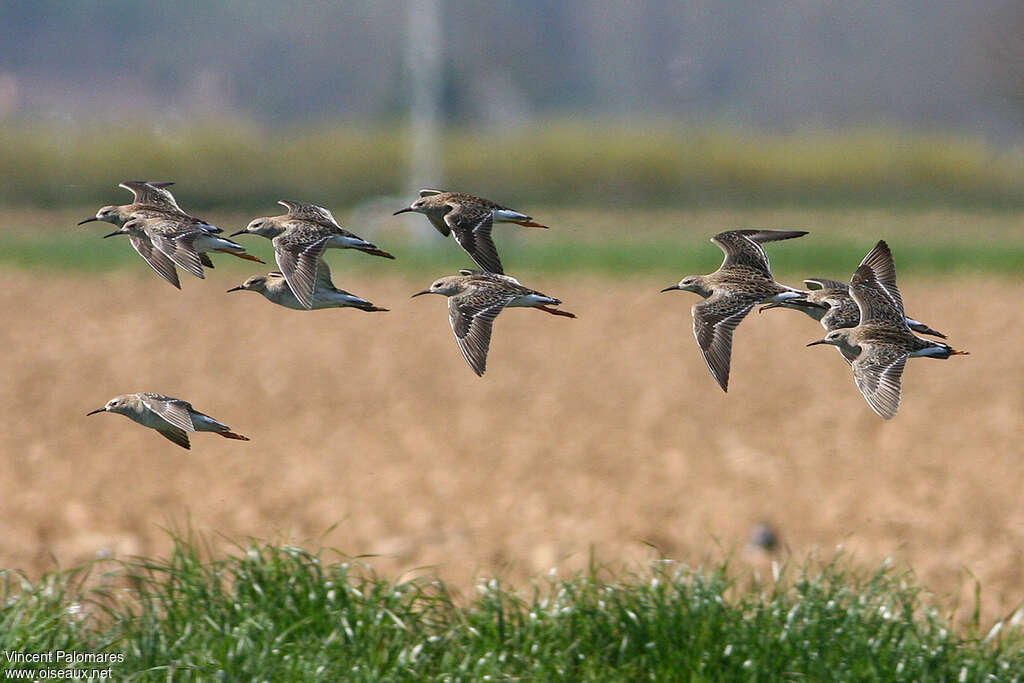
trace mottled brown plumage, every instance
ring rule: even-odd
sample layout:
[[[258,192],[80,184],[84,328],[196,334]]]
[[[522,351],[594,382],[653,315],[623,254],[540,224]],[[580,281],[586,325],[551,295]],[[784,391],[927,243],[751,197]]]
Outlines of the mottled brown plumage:
[[[174,262],[165,254],[155,247],[150,237],[146,232],[141,222],[133,220],[123,225],[116,231],[104,236],[109,237],[125,233],[128,237],[131,245],[152,269],[164,279],[177,288],[181,288]]]
[[[128,234],[134,239],[132,244],[154,269],[161,272],[140,247],[146,244],[138,238],[144,234],[152,246],[165,255],[179,267],[199,278],[206,278],[203,269],[204,261],[203,257],[206,252],[213,251],[230,254],[237,257],[262,263],[257,257],[245,253],[244,247],[196,226],[190,221],[164,216],[149,218],[134,218],[128,221],[116,231],[104,236],[109,237],[120,234]]]
[[[184,213],[170,191],[165,189],[175,184],[174,182],[140,181],[124,181],[118,186],[132,192],[134,199],[133,203],[139,205],[146,206]]]
[[[945,359],[953,355],[968,355],[942,342],[926,340],[916,336],[907,325],[902,298],[897,285],[894,262],[890,249],[884,241],[879,241],[862,262],[851,279],[849,292],[859,309],[859,324],[854,327],[832,330],[822,339],[808,345],[829,344],[837,346],[851,363],[856,384],[871,408],[884,419],[890,419],[896,415],[901,401],[901,378],[908,357],[920,356]]]
[[[280,216],[256,218],[243,229],[231,235],[255,234],[270,238],[274,246],[276,260],[294,295],[305,308],[312,309],[318,269],[327,248],[354,249],[372,255],[393,259],[392,255],[373,244],[340,227],[329,210],[312,204],[282,199],[278,203],[288,208],[288,213]]]
[[[312,298],[312,309],[352,307],[369,312],[380,312],[389,310],[374,305],[370,302],[346,291],[336,288],[332,282],[330,268],[326,262],[321,261],[317,270],[316,282]],[[282,273],[275,271],[263,275],[250,277],[239,286],[227,290],[228,292],[248,290],[258,292],[270,301],[284,307],[296,310],[309,310],[295,296]]]
[[[221,233],[221,229],[200,218],[190,215],[182,210],[171,193],[166,188],[174,184],[173,182],[125,181],[118,186],[132,192],[134,200],[131,204],[105,206],[98,210],[96,215],[78,222],[78,226],[95,221],[108,222],[120,227],[133,218],[167,218],[190,224],[194,227],[213,233]],[[212,268],[212,263],[203,263]]]
[[[530,216],[483,198],[461,193],[430,189],[422,189],[418,199],[409,207],[396,211],[395,215],[407,212],[416,212],[424,214],[435,228],[444,236],[451,234],[476,263],[486,272],[503,274],[503,267],[492,238],[492,230],[495,222],[513,223],[527,227],[547,228],[534,222]]]
[[[804,295],[801,291],[777,283],[772,276],[769,261],[761,243],[805,236],[806,231],[792,231],[750,229],[721,232],[710,239],[726,254],[719,269],[711,274],[684,277],[678,284],[661,291],[682,290],[695,292],[706,300],[692,307],[693,331],[703,356],[713,376],[723,390],[727,392],[730,372],[732,339],[735,328],[756,304],[800,297]]]
[[[190,449],[188,432],[206,431],[216,433],[224,438],[248,441],[248,437],[232,432],[228,426],[194,409],[190,403],[184,400],[149,392],[140,392],[133,394],[122,395],[109,400],[104,407],[91,411],[87,415],[109,412],[123,415],[144,426],[154,429],[165,438],[186,449]]]
[[[434,282],[429,289],[416,293],[413,297],[425,294],[440,294],[448,297],[450,323],[460,350],[469,365],[478,376],[482,376],[485,371],[493,323],[498,314],[507,307],[532,307],[556,315],[575,318],[574,314],[549,307],[561,304],[560,300],[523,286],[518,280],[509,276],[474,270],[462,270],[458,276],[443,277]]]
[[[827,331],[858,326],[860,319],[860,310],[850,293],[849,285],[839,282],[822,278],[808,278],[803,281],[808,288],[803,299],[794,299],[767,304],[761,307],[760,311],[781,307],[801,311],[821,323],[822,327]],[[945,338],[944,334],[933,329],[926,324],[906,316],[905,323],[914,332]],[[849,363],[854,359],[842,348],[837,349]]]

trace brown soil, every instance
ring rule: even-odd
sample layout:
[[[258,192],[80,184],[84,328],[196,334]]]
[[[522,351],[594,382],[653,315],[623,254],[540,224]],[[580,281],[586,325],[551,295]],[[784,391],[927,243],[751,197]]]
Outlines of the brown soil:
[[[615,567],[661,554],[693,563],[735,551],[740,562],[751,559],[743,547],[755,523],[769,520],[782,534],[782,557],[828,556],[842,544],[862,566],[876,567],[890,556],[907,565],[947,604],[958,598],[970,606],[973,575],[982,583],[986,617],[997,617],[1024,600],[1024,365],[1016,339],[1024,324],[1022,284],[1005,280],[909,281],[902,287],[912,315],[937,327],[973,355],[942,361],[915,358],[907,368],[901,414],[887,423],[870,412],[834,349],[803,346],[824,333],[813,321],[789,310],[752,315],[737,331],[730,393],[722,394],[699,357],[690,330],[691,294],[657,292],[666,281],[545,278],[526,282],[563,299],[578,321],[514,308],[497,321],[487,376],[471,373],[455,346],[441,297],[407,298],[428,281],[337,276],[338,284],[393,310],[387,314],[344,310],[299,312],[278,308],[252,292],[223,293],[243,278],[217,270],[204,282],[188,278],[179,293],[148,272],[67,278],[5,270],[1,406],[5,419],[0,486],[0,565],[38,572],[108,554],[165,554],[171,542],[161,527],[193,526],[220,547],[252,537],[382,555],[371,563],[388,576],[428,565],[459,587],[497,571],[516,582],[556,567],[571,571],[585,566],[591,554]],[[114,395],[143,389],[182,397],[253,440],[242,443],[197,433],[190,453],[116,414],[84,417]],[[995,286],[1003,296],[984,298]]]

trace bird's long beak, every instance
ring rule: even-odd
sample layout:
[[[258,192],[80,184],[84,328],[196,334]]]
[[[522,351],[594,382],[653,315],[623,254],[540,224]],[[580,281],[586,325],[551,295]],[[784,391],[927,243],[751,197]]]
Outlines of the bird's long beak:
[[[660,290],[662,293],[675,290],[679,290],[681,289],[678,285],[674,285]]]
[[[76,224],[80,226],[90,222],[99,221],[99,218],[95,217],[92,217],[88,218],[78,222],[79,223]]]
[[[237,236],[241,235],[248,234],[245,228],[236,232],[230,234],[229,237]]]
[[[759,314],[765,310],[780,307],[782,303],[778,302],[762,305],[758,310]]]
[[[824,344],[829,344],[829,343],[826,339],[821,339],[807,344],[806,346],[810,346]]]
[[[86,416],[90,416],[98,413],[105,412],[105,406],[104,408],[100,408],[86,413]]]
[[[231,292],[236,291],[243,290],[246,288],[242,285],[240,285],[225,291],[227,292]]]
[[[124,234],[126,234],[119,229],[108,234],[103,236],[104,239],[107,238],[118,235]]]
[[[412,212],[415,210],[410,207],[409,207],[398,210],[392,214],[394,215],[398,215],[407,212]]]
[[[414,298],[421,295],[428,294],[432,293],[432,291],[428,289],[416,293],[411,296],[411,298]]]

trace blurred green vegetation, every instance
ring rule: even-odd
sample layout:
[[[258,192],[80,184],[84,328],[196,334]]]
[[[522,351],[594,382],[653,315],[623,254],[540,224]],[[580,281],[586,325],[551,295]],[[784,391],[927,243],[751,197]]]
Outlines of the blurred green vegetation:
[[[673,240],[660,237],[629,241],[571,241],[561,238],[539,241],[513,240],[499,246],[507,273],[520,276],[536,273],[556,273],[659,276],[673,282],[686,274],[712,272],[721,264],[722,253],[704,238],[687,234]],[[0,233],[0,266],[75,272],[98,272],[128,268],[149,272],[147,267],[122,236],[103,241],[98,236],[79,233],[54,233],[14,236]],[[900,276],[983,273],[1012,275],[1024,273],[1024,241],[989,243],[952,242],[932,244],[898,238],[888,240],[896,255]],[[383,243],[397,258],[388,262],[353,252],[329,255],[338,285],[343,286],[345,272],[371,273],[383,276],[399,274],[430,278],[464,268],[477,268],[465,253],[451,241],[433,240],[426,244],[405,239],[393,239]],[[804,277],[828,277],[847,280],[873,243],[832,239],[789,243],[768,249],[774,272],[782,279],[798,280]],[[266,266],[214,254],[217,272],[230,271],[242,280],[248,274],[278,269],[270,242],[261,238],[239,239],[251,253],[265,260]]]
[[[885,129],[775,135],[728,128],[687,127],[669,122],[579,122],[563,120],[499,131],[451,129],[443,133],[444,167],[442,185],[516,203],[684,206],[774,205],[977,206],[1016,208],[1024,207],[1024,152],[997,149],[977,139]],[[337,207],[351,206],[369,197],[406,193],[409,129],[392,125],[373,126],[337,123],[298,127],[270,127],[231,119],[179,125],[143,123],[90,125],[42,123],[8,120],[0,122],[0,205],[62,207],[124,202],[128,195],[115,186],[124,179],[176,180],[187,209],[206,210],[212,207],[251,209],[282,197],[302,198]]]

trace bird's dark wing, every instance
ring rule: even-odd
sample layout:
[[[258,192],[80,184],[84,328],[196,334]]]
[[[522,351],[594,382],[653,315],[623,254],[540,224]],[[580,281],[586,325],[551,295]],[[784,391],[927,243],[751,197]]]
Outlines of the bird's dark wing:
[[[313,204],[291,200],[280,200],[278,203],[286,208],[288,215],[296,218],[310,221],[324,225],[336,227],[340,227],[340,225],[332,214],[328,209]]]
[[[198,228],[190,227],[180,230],[174,230],[181,225],[174,221],[165,221],[158,219],[146,219],[146,232],[154,246],[158,249],[184,270],[201,279],[205,278],[202,261],[199,254],[194,247],[194,240],[199,236],[206,234],[204,230]]]
[[[852,364],[856,384],[872,409],[884,419],[891,419],[898,411],[901,398],[901,377],[907,360],[908,354],[892,346],[891,351],[879,353],[877,347],[872,354],[863,354]]]
[[[727,268],[737,266],[742,266],[758,270],[771,278],[770,263],[761,243],[794,238],[805,235],[807,231],[790,231],[759,229],[743,229],[723,232],[713,236],[710,240],[721,248],[725,255],[721,268]]]
[[[129,234],[129,241],[133,247],[152,269],[164,279],[177,288],[181,287],[174,263],[162,252],[154,247],[151,240],[145,235]]]
[[[286,233],[274,239],[275,254],[276,260],[292,292],[303,306],[308,309],[312,309],[312,298],[316,285],[318,268],[330,237],[324,237],[314,241],[306,241],[291,236]]]
[[[905,326],[905,315],[901,295],[896,285],[895,268],[890,250],[884,241],[880,241],[864,259],[851,279],[850,293],[860,309],[860,323],[882,320]]]
[[[449,297],[449,310],[451,326],[462,354],[477,375],[482,376],[485,371],[493,323],[497,316],[514,297],[500,292],[476,290],[463,294]]]
[[[144,405],[150,410],[176,428],[191,432],[195,430],[190,414],[191,406],[187,401],[154,394],[141,394],[140,397]]]
[[[466,205],[458,205],[445,215],[445,222],[454,234],[455,238],[477,264],[486,272],[503,274],[502,265],[492,238],[493,220],[493,212],[489,210],[476,210]]]
[[[173,426],[169,425],[165,428],[155,430],[161,435],[178,445],[186,449],[190,449],[190,443],[188,435],[185,431]]]
[[[173,182],[157,182],[135,181],[128,180],[118,185],[134,194],[134,203],[169,209],[183,213],[172,194],[166,188],[174,184]]]
[[[732,339],[735,328],[752,309],[756,302],[744,297],[716,294],[692,307],[693,331],[703,356],[712,374],[723,390],[727,391],[730,372]]]

